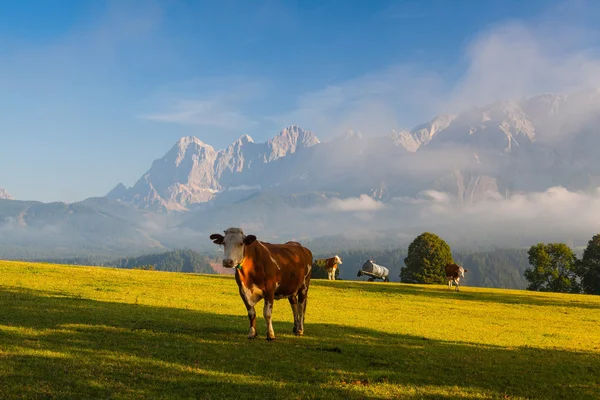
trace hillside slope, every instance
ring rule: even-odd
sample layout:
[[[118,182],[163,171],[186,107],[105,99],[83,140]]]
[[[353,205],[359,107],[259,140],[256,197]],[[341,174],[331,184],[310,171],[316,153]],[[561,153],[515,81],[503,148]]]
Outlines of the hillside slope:
[[[593,399],[600,395],[600,330],[600,297],[467,288],[458,294],[440,286],[314,281],[309,292],[305,337],[292,336],[292,317],[286,300],[276,302],[273,314],[276,342],[266,342],[263,317],[257,319],[260,340],[247,341],[247,315],[232,277],[6,262],[0,262],[0,302],[2,309],[0,324],[0,399],[33,398],[201,398],[220,399],[271,398],[276,399],[303,398],[362,399],[366,398]]]

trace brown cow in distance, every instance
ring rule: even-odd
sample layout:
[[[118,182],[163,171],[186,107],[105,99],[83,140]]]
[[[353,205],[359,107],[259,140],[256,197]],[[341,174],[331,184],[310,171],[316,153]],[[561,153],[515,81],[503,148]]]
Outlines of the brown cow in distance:
[[[288,298],[294,317],[294,324],[293,333],[297,335],[303,335],[304,329],[304,319],[307,301],[307,293],[309,288],[313,258],[311,251],[297,242],[288,242],[284,244],[273,244],[256,240],[256,236],[250,235],[246,236],[240,228],[230,228],[224,231],[225,236],[218,234],[210,234],[210,239],[216,244],[224,246],[224,253],[223,266],[227,268],[236,268],[235,278],[239,288],[240,295],[247,309],[250,322],[249,339],[256,338],[256,317],[255,306],[259,300],[264,299],[264,308],[263,313],[267,327],[267,340],[274,340],[275,336],[272,324],[272,311],[275,300]]]
[[[341,258],[337,255],[333,256],[335,257],[327,258],[325,261],[325,268],[328,274],[328,279],[331,280],[335,280],[335,273],[338,266],[342,264],[342,262]]]
[[[456,286],[456,291],[459,291],[459,282],[460,278],[464,278],[464,273],[469,271],[456,264],[449,264],[445,266],[446,277],[448,281],[448,285],[450,290],[452,287],[452,283],[454,282]]]

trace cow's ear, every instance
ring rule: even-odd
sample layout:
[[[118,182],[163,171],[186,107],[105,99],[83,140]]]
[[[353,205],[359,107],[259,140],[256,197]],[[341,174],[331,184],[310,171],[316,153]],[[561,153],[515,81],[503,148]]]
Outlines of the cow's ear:
[[[244,242],[245,245],[249,245],[253,243],[256,239],[256,236],[252,235],[249,235],[245,237],[243,242]]]
[[[224,237],[222,235],[218,234],[212,234],[211,236],[210,234],[210,238],[215,244],[219,245],[222,245],[224,241]]]
[[[466,269],[464,269],[465,274],[467,272],[469,271]]]

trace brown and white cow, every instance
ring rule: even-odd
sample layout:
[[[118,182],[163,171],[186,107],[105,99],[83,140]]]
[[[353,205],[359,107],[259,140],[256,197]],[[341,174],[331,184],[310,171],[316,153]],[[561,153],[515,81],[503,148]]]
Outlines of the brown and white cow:
[[[464,273],[469,271],[456,264],[449,264],[445,266],[446,277],[448,281],[448,285],[450,290],[452,287],[452,283],[454,282],[456,286],[456,291],[459,291],[459,282],[460,278],[465,278]]]
[[[325,268],[328,274],[328,280],[335,280],[335,273],[338,266],[342,264],[342,262],[341,258],[337,255],[333,256],[335,257],[327,258],[325,261]]]
[[[294,324],[293,333],[297,335],[303,335],[304,329],[304,319],[307,301],[307,294],[310,282],[313,258],[311,251],[297,242],[288,242],[284,244],[273,244],[256,240],[256,235],[245,235],[240,228],[230,228],[224,231],[225,235],[213,234],[209,237],[214,243],[224,246],[224,253],[223,266],[227,268],[236,268],[235,278],[239,288],[240,295],[247,309],[250,322],[249,339],[257,337],[255,304],[264,298],[264,309],[263,313],[267,327],[267,340],[274,340],[275,336],[272,324],[272,312],[274,301],[288,297],[294,317]]]

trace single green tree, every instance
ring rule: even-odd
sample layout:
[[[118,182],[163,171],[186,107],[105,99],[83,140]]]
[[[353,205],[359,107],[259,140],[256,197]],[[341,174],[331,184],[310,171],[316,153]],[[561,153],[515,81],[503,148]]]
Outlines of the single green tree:
[[[597,234],[589,241],[581,259],[578,263],[577,272],[580,278],[583,292],[587,294],[593,294],[600,295],[600,234]]]
[[[574,253],[566,244],[560,243],[552,243],[548,244],[540,243],[531,247],[528,252],[530,268],[525,270],[524,275],[530,284],[526,290],[552,292],[575,293],[580,293],[580,286],[577,280],[577,259]]]
[[[401,269],[400,276],[402,282],[409,283],[434,284],[441,284],[446,283],[445,274],[445,266],[454,262],[450,247],[446,242],[436,235],[428,232],[425,232],[417,237],[409,246],[407,257],[403,259],[406,266]]]

